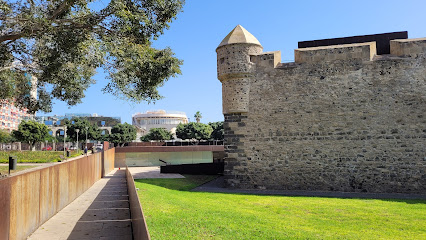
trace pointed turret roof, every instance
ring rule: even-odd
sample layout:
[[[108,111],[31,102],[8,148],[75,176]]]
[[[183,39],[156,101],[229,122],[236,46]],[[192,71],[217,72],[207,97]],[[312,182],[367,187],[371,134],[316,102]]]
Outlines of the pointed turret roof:
[[[261,46],[260,42],[249,32],[244,28],[240,25],[237,25],[222,41],[219,45],[218,48],[225,45],[232,44],[240,43],[255,44]]]

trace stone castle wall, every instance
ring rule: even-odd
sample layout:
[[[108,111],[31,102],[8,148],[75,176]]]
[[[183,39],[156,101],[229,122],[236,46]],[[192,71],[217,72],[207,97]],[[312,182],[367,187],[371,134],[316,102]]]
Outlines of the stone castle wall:
[[[426,39],[391,41],[391,55],[375,56],[375,43],[356,44],[300,49],[295,50],[295,63],[279,63],[279,52],[252,54],[249,59],[253,65],[251,78],[243,83],[244,87],[227,89],[223,91],[225,123],[225,177],[228,187],[305,190],[426,193]],[[248,90],[247,102],[247,111],[226,111],[234,98],[239,95],[241,90]]]

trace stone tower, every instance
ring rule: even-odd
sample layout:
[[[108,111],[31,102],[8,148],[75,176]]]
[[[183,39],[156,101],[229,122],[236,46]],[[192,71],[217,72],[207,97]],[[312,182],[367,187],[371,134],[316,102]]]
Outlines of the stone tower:
[[[217,64],[218,78],[222,83],[223,109],[223,114],[240,113],[244,113],[248,112],[248,108],[250,85],[250,80],[254,71],[255,64],[252,61],[255,55],[262,53],[263,48],[257,39],[250,33],[240,25],[238,25],[226,36],[216,49],[217,55]]]
[[[240,162],[244,161],[244,156],[240,154],[243,150],[245,143],[245,133],[237,130],[236,126],[243,125],[249,111],[249,98],[251,82],[254,76],[256,64],[254,63],[256,56],[262,53],[263,48],[257,39],[240,25],[238,25],[226,36],[216,49],[217,55],[217,64],[218,78],[222,84],[222,92],[223,104],[225,143],[226,147],[225,152],[225,165],[224,174],[226,186],[231,187],[237,186],[240,181],[235,178],[234,169],[240,167]]]

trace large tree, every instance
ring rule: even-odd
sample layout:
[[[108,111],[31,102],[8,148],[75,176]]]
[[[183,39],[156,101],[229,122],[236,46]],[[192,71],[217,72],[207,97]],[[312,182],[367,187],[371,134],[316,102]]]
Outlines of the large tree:
[[[178,138],[183,139],[191,139],[204,140],[208,140],[213,130],[212,127],[206,124],[201,123],[197,123],[191,122],[192,123],[184,124],[180,123],[176,128],[176,134]]]
[[[8,143],[12,141],[12,137],[10,133],[4,130],[0,129],[0,143]]]
[[[161,128],[151,128],[149,131],[149,133],[141,137],[140,140],[146,142],[151,140],[162,141],[166,140],[170,140],[173,138],[173,134],[169,131],[167,129]]]
[[[43,142],[49,135],[49,133],[50,129],[44,124],[33,121],[23,121],[18,125],[18,130],[14,130],[12,133],[13,137],[17,140],[23,142],[25,142],[29,144],[32,151],[36,150],[35,149],[35,143],[39,142]]]
[[[114,126],[111,130],[111,134],[109,136],[109,140],[115,144],[119,145],[124,146],[125,143],[130,142],[136,139],[136,135],[137,135],[136,129],[134,126],[127,123],[123,123],[125,124],[118,124]]]
[[[77,131],[75,130],[79,129],[78,138],[80,142],[84,142],[86,138],[86,131],[88,139],[96,140],[100,140],[101,136],[101,131],[98,127],[97,125],[91,123],[87,120],[78,118],[72,118],[74,119],[64,121],[66,126],[67,126],[67,135],[73,142],[77,141]]]
[[[224,138],[224,134],[223,121],[218,121],[220,122],[211,122],[207,123],[212,127],[213,130],[211,134],[211,139],[216,140],[223,140]]]
[[[194,118],[195,118],[197,123],[200,123],[200,119],[202,118],[202,113],[201,115],[200,111],[198,111],[194,114]]]
[[[156,49],[152,46],[152,41],[158,38],[182,9],[185,0],[112,0],[108,2],[87,0],[0,0],[0,89],[0,99],[16,99],[15,104],[27,108],[32,112],[39,110],[47,112],[51,111],[52,99],[58,99],[72,105],[80,103],[85,91],[94,81],[92,77],[99,66],[106,72],[109,80],[105,85],[103,91],[124,99],[137,102],[157,100],[161,98],[157,90],[167,79],[180,73],[181,61],[176,58],[170,48]],[[38,89],[38,98],[33,98],[30,93],[30,89]],[[30,80],[38,78],[37,84]]]

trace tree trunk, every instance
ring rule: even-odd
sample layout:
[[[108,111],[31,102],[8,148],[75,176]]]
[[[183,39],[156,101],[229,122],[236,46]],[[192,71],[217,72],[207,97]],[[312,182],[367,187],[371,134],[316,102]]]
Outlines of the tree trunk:
[[[36,148],[35,144],[30,144],[30,147],[31,151],[35,151],[35,147]]]

